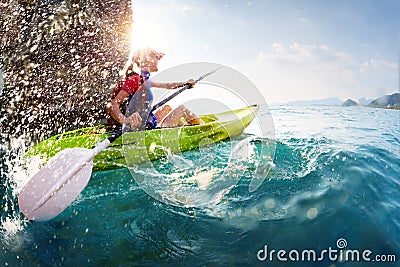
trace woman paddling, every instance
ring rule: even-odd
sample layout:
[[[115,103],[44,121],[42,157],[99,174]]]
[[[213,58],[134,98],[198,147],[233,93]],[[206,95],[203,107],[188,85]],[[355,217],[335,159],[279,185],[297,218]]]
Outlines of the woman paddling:
[[[125,116],[124,105],[129,96],[135,93],[145,81],[149,86],[151,96],[151,87],[170,89],[176,89],[184,86],[189,83],[192,86],[194,86],[194,80],[189,80],[185,82],[171,83],[162,83],[149,80],[150,72],[158,72],[158,62],[165,55],[150,48],[143,48],[136,51],[132,58],[132,62],[126,70],[125,74],[126,79],[119,83],[112,97],[112,99],[107,105],[108,117],[107,115],[108,124],[111,129],[115,129],[120,127],[124,124],[130,124],[132,129],[142,125],[142,120],[140,116],[137,112],[128,117]],[[179,106],[175,109],[168,105],[164,104],[149,116],[149,121],[145,123],[148,128],[184,126],[188,123],[192,125],[204,123],[198,116],[182,105]],[[141,70],[140,74],[133,71],[135,63]]]

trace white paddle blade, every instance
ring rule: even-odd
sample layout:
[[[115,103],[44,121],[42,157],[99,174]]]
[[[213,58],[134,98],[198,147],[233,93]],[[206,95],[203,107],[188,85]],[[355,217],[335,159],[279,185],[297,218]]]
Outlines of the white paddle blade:
[[[93,158],[95,154],[93,150],[82,148],[70,148],[62,151],[55,156],[36,174],[30,179],[19,194],[18,201],[20,210],[29,220],[46,221],[52,219],[63,211],[80,193],[87,184],[91,176],[93,164]]]

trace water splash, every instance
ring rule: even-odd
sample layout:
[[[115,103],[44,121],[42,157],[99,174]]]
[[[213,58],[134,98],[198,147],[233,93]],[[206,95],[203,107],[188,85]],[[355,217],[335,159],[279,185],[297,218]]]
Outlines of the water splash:
[[[150,146],[150,151],[157,149],[164,151],[168,157],[158,161],[130,167],[130,169],[139,185],[151,196],[163,202],[173,205],[188,207],[201,207],[207,205],[218,205],[231,191],[243,177],[252,177],[251,182],[246,181],[249,185],[250,193],[256,190],[268,176],[273,167],[271,147],[274,149],[275,143],[270,140],[258,138],[252,135],[243,135],[238,139],[211,145],[208,140],[203,140],[198,149],[186,152],[178,155],[171,153],[170,149],[155,144]]]
[[[2,36],[0,67],[4,78],[0,99],[2,132],[17,134],[24,133],[42,139],[69,129],[97,124],[104,115],[104,102],[110,97],[111,89],[114,85],[130,51],[129,33],[132,13],[128,2],[121,1],[106,5],[100,1],[88,1],[79,3],[72,1],[46,1],[42,3],[35,1],[22,2],[7,0],[0,3],[2,31],[8,32]]]
[[[179,155],[174,154],[172,153],[170,148],[166,148],[161,146],[156,146],[159,148],[164,150],[167,154],[167,159],[168,163],[172,164],[175,168],[176,169],[180,170],[179,169],[183,170],[187,169],[195,167],[194,166],[194,164],[190,161]]]
[[[8,143],[1,143],[0,147],[1,161],[1,182],[0,189],[2,197],[1,202],[2,209],[1,210],[0,233],[5,241],[6,240],[12,239],[18,232],[22,230],[25,224],[25,220],[19,211],[17,200],[18,195],[23,186],[29,179],[31,174],[38,170],[38,166],[36,162],[33,161],[27,162],[23,156],[27,148],[25,142],[26,140],[24,135],[17,138],[8,138]]]

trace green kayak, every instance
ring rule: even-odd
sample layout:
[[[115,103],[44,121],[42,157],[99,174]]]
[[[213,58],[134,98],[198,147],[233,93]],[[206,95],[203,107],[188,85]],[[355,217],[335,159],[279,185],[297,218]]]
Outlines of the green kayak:
[[[165,157],[169,151],[175,154],[201,146],[221,141],[241,134],[246,127],[252,122],[258,110],[258,105],[253,105],[245,108],[214,114],[200,115],[205,124],[172,128],[163,128],[150,130],[125,133],[114,142],[105,150],[99,153],[94,159],[93,171],[100,171],[120,168],[124,168],[128,165],[137,164]],[[63,149],[75,147],[91,148],[108,137],[113,133],[106,133],[106,126],[98,126],[79,129],[54,136],[37,144],[30,150],[26,154],[27,157],[40,156],[44,162],[45,162]]]

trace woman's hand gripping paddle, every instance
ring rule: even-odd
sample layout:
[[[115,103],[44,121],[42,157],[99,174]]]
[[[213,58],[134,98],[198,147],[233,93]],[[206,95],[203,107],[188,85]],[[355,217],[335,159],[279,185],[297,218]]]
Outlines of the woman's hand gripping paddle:
[[[46,221],[52,219],[62,212],[77,197],[87,184],[91,176],[93,164],[93,160],[96,155],[105,149],[123,133],[128,126],[124,125],[124,131],[121,129],[92,149],[80,148],[69,148],[62,151],[56,155],[37,173],[30,179],[19,194],[18,201],[20,210],[29,220]],[[150,88],[149,83],[144,83],[131,99],[129,104],[127,116],[131,115],[134,112],[138,112],[143,121],[148,117],[151,110],[151,102],[149,91]],[[175,93],[155,106],[158,107],[170,100],[183,91],[191,87],[187,85]],[[219,68],[200,77],[194,82],[197,82],[214,73],[215,73]],[[134,128],[133,131],[137,131],[141,126]]]

